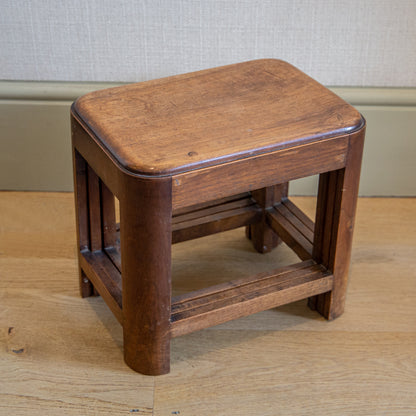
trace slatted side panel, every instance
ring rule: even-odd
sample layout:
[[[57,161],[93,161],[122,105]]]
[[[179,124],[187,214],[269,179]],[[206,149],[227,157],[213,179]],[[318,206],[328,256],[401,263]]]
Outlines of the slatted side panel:
[[[292,248],[299,257],[303,260],[312,258],[314,234],[314,223],[294,204],[289,200],[285,200],[268,211],[267,216],[267,220],[272,229],[276,232],[287,245]]]
[[[113,194],[75,148],[74,151],[74,159],[75,173],[77,218],[79,241],[79,258],[81,294],[85,297],[94,294],[100,294],[106,302],[119,321],[123,321],[121,297],[121,276],[119,271],[114,265],[104,250],[115,247],[116,243],[115,203]]]
[[[122,299],[121,276],[119,272],[105,253],[99,251],[92,253],[87,250],[81,253],[80,258],[81,267],[86,273],[88,277],[104,299],[120,323],[123,323],[122,304]]]

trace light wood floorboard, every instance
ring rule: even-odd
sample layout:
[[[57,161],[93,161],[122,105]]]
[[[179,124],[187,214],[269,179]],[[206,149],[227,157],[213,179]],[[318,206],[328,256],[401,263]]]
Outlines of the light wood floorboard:
[[[0,415],[122,415],[133,414],[197,416],[202,415],[416,415],[416,199],[359,199],[350,282],[345,315],[330,323],[306,307],[305,301],[298,302],[174,339],[172,343],[172,367],[170,375],[155,377],[141,376],[125,366],[122,355],[122,329],[101,298],[81,299],[78,294],[73,201],[73,195],[68,193],[27,193],[1,192],[0,197]],[[180,293],[272,268],[298,260],[285,245],[266,255],[256,254],[240,229],[173,246],[174,293]],[[314,208],[314,198],[296,198],[296,202],[312,217]]]

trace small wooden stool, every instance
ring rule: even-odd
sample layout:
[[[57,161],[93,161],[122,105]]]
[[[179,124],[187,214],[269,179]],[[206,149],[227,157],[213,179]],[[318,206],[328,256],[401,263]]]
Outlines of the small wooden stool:
[[[365,126],[365,121],[353,107],[288,63],[271,59],[254,61],[94,92],[80,98],[72,105],[72,129],[81,292],[83,297],[92,295],[96,290],[104,299],[123,327],[125,361],[133,369],[144,374],[157,375],[170,372],[170,338],[308,297],[310,306],[328,319],[339,317],[344,308]],[[171,298],[171,244],[243,226],[259,252],[267,252],[276,246],[280,238],[297,253],[301,261],[294,265]],[[320,175],[315,224],[287,198],[287,181],[316,174]],[[115,195],[120,204],[120,227],[115,223]]]

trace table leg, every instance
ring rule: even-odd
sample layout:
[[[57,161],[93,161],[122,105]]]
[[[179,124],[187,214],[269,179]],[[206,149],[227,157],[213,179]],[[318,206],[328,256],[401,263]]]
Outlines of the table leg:
[[[124,175],[120,203],[120,234],[121,246],[124,355],[126,363],[134,370],[146,375],[158,375],[168,373],[170,368],[170,325],[171,303],[171,220],[172,214],[171,179],[157,179],[149,180],[136,178],[129,175]]]
[[[281,241],[279,237],[266,222],[266,209],[278,203],[283,199],[287,197],[288,191],[288,183],[285,183],[276,185],[252,191],[252,196],[263,209],[263,218],[261,222],[247,226],[246,229],[246,235],[253,243],[254,248],[261,253],[266,253],[272,251]]]
[[[314,259],[332,271],[334,275],[334,286],[332,291],[310,298],[308,303],[311,308],[315,309],[327,319],[333,319],[341,315],[344,311],[351,251],[353,231],[359,184],[360,172],[364,138],[364,128],[350,137],[349,149],[346,166],[342,169],[321,174],[319,184],[313,255]]]

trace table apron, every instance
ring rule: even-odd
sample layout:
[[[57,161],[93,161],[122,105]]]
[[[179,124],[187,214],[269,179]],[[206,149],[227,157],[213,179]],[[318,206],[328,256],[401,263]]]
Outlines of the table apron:
[[[178,174],[172,176],[172,186],[173,210],[191,205],[225,197],[242,192],[250,191],[300,178],[343,168],[346,164],[349,142],[349,135],[345,135],[301,145],[214,166]]]

